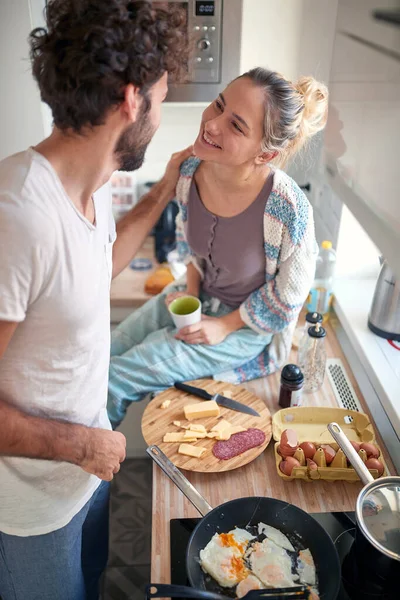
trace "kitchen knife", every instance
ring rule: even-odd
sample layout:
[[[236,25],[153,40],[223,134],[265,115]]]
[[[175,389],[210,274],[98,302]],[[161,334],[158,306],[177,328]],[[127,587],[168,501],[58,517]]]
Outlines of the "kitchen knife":
[[[252,408],[244,404],[219,394],[212,395],[205,390],[204,389],[178,382],[176,381],[174,385],[176,389],[195,395],[203,399],[208,400],[214,400],[218,405],[229,409],[248,414],[259,417],[260,416],[258,412]]]

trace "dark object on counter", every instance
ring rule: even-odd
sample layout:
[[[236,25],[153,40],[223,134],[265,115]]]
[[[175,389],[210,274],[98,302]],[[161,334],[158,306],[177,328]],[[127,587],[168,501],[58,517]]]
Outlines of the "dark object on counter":
[[[318,323],[322,323],[323,319],[323,315],[321,313],[315,312],[308,312],[305,318],[306,322],[310,324],[311,325],[315,325]]]
[[[292,406],[301,406],[301,397],[304,380],[303,374],[300,368],[297,365],[289,364],[284,366],[281,373],[279,401],[279,406],[282,408],[288,408]]]
[[[193,588],[205,590],[210,589],[208,579],[202,569],[199,560],[200,551],[205,548],[215,533],[226,533],[237,527],[257,526],[261,522],[273,526],[289,537],[295,547],[308,548],[313,556],[318,577],[320,597],[326,600],[336,600],[340,586],[340,565],[338,556],[331,537],[314,518],[300,508],[277,499],[265,497],[255,497],[239,498],[225,503],[213,509],[208,503],[157,446],[149,446],[146,451],[149,455],[197,509],[203,517],[196,526],[190,537],[186,555],[186,571],[190,584]]]
[[[175,382],[174,387],[179,390],[189,393],[206,400],[213,400],[219,405],[229,409],[259,417],[260,415],[256,410],[244,404],[219,394],[212,395],[205,390],[200,388],[183,383]]]
[[[158,263],[162,263],[167,262],[167,256],[169,252],[175,249],[176,245],[176,224],[175,226],[176,217],[179,211],[178,205],[175,201],[171,201],[165,208],[159,218],[151,233],[155,239],[155,255]],[[144,184],[144,193],[148,192],[155,183],[156,182],[150,181]]]
[[[355,562],[363,570],[368,569],[373,573],[384,591],[394,589],[394,586],[398,587],[400,568],[400,477],[383,477],[375,480],[340,427],[337,423],[329,423],[328,429],[351,463],[365,486],[361,491],[357,499],[356,508],[356,532],[354,550]]]
[[[200,600],[232,600],[231,596],[226,596],[218,593],[196,589],[186,586],[162,584],[151,584],[146,587],[146,599],[163,597],[178,598],[194,598]],[[283,600],[287,599],[302,600],[308,600],[310,596],[307,586],[295,586],[295,587],[253,590],[251,590],[241,597],[246,600],[258,600],[265,598],[268,600]]]
[[[150,259],[142,258],[136,258],[131,261],[129,267],[134,270],[144,271],[148,270],[152,268],[152,262]]]

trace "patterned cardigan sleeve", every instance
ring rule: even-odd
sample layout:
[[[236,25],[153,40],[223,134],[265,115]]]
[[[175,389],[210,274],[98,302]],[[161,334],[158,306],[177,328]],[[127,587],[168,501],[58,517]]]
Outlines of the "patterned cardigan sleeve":
[[[267,266],[266,283],[247,298],[240,307],[241,318],[249,327],[261,334],[277,334],[294,325],[311,287],[315,271],[316,247],[312,209],[305,195],[298,189],[295,203],[288,199],[275,194],[267,204],[264,219],[264,235]]]

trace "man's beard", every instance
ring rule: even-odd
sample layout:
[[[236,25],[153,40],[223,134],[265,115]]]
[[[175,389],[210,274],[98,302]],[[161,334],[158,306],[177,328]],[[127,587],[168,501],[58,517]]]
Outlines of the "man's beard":
[[[116,145],[115,151],[119,165],[118,170],[128,172],[137,170],[142,166],[147,148],[155,132],[150,122],[148,106],[143,102],[137,120],[126,129],[121,135]]]

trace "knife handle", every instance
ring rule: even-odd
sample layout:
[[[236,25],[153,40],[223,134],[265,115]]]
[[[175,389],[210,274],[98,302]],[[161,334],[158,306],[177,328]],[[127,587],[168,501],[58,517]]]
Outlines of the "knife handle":
[[[205,390],[182,383],[178,382],[174,382],[174,387],[179,390],[195,395],[204,399],[208,400],[212,399],[213,396],[210,394]]]

